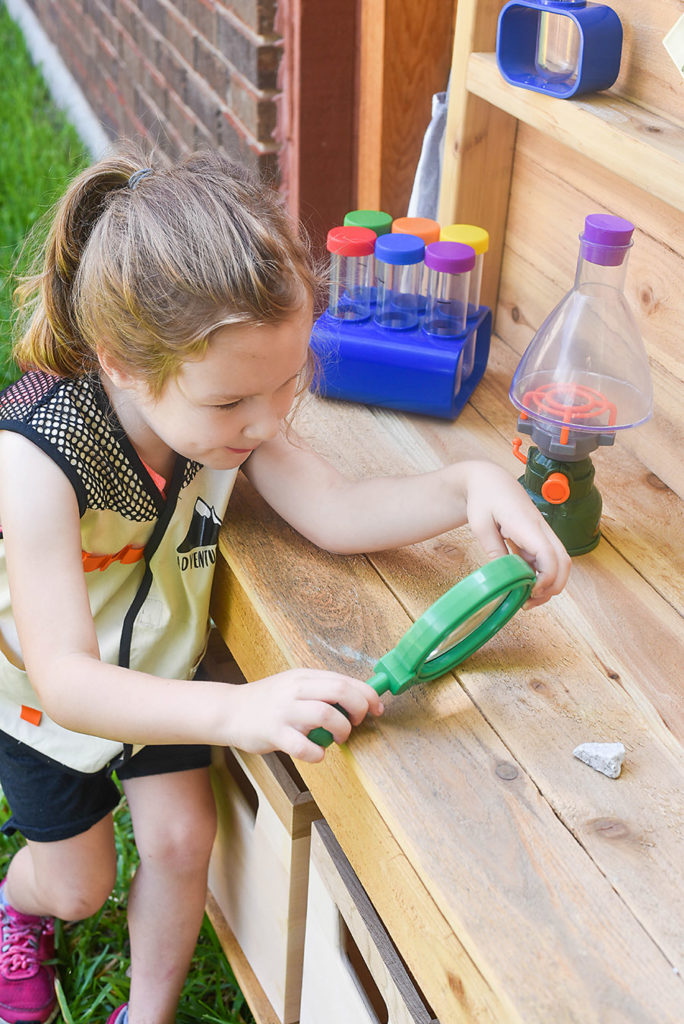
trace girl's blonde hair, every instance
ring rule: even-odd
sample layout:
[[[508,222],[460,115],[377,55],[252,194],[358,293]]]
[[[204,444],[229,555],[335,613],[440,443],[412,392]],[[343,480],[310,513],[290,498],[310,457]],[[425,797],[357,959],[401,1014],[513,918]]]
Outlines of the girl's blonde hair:
[[[316,295],[319,280],[306,243],[297,235],[275,191],[254,181],[244,170],[211,151],[194,154],[175,166],[154,166],[148,156],[127,147],[93,165],[74,180],[58,206],[41,255],[41,268],[15,290],[23,331],[13,351],[19,365],[70,377],[97,370],[99,350],[159,395],[166,379],[177,372],[183,360],[201,357],[213,330],[235,324],[255,325],[278,322]],[[150,171],[129,179],[144,167]]]

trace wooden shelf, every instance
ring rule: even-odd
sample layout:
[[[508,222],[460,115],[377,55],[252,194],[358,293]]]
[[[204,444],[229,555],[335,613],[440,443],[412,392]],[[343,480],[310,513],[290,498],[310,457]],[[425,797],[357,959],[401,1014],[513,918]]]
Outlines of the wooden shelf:
[[[684,127],[668,120],[609,93],[596,94],[575,99],[559,99],[508,84],[499,73],[495,53],[472,53],[469,58],[466,79],[467,91],[573,149],[679,210],[684,212]]]

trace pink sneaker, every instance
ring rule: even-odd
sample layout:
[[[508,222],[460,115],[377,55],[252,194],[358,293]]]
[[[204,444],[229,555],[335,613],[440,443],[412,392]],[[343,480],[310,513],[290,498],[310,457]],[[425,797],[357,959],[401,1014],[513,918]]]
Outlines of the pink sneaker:
[[[126,1008],[127,1004],[123,1004],[118,1007],[108,1019],[107,1024],[116,1024],[122,1011]]]
[[[55,978],[54,968],[43,962],[54,956],[54,932],[52,919],[21,914],[8,905],[0,904],[0,927],[2,934],[0,950],[0,1024],[47,1024],[54,1019],[58,1012],[54,982]]]

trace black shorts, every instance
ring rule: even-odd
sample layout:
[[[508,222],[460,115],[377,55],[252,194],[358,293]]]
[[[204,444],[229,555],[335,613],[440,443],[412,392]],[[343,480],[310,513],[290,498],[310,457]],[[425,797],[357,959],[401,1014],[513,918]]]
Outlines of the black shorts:
[[[2,827],[2,832],[9,835],[19,830],[26,839],[41,842],[51,842],[70,838],[86,831],[113,810],[121,800],[121,791],[107,766],[96,773],[79,773],[37,755],[33,749],[0,731],[0,784],[11,810],[11,816]],[[209,745],[153,745],[145,747],[116,770],[119,780],[181,771],[209,766],[211,758]]]

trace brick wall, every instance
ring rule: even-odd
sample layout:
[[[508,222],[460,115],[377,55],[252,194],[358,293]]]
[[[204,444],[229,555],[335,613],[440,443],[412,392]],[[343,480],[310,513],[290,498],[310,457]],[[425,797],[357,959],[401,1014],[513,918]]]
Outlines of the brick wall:
[[[279,146],[275,139],[278,102],[278,75],[283,47],[275,26],[276,0],[54,0],[27,0],[110,137],[141,137],[175,158],[201,146],[212,146],[275,181],[279,175]]]

